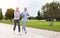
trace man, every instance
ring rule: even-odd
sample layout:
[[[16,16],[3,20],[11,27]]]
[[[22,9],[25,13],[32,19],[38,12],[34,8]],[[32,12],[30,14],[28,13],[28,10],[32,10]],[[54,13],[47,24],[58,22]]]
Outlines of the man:
[[[22,32],[24,29],[25,33],[27,33],[26,28],[26,22],[28,18],[29,15],[27,11],[27,8],[24,8],[24,10],[21,15],[22,15]]]
[[[20,18],[20,12],[18,7],[17,7],[15,12],[14,13],[14,26],[13,31],[15,31],[16,25],[17,23],[18,25],[18,32],[20,32],[20,20],[19,22]]]

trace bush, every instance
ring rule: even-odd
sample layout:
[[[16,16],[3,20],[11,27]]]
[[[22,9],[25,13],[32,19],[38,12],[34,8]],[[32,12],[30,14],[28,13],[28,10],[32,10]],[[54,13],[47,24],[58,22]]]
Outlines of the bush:
[[[0,20],[3,19],[2,10],[0,7]]]

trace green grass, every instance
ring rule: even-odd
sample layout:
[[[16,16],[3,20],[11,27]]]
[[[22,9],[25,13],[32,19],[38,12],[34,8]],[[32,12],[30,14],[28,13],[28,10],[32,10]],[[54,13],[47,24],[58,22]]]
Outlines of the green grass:
[[[33,21],[32,19],[31,21],[27,21],[27,27],[31,27],[36,28],[48,30],[56,31],[60,32],[60,22],[54,22],[54,25],[53,26],[49,26],[49,21],[47,21],[35,20]],[[12,22],[9,20],[0,20],[0,23],[12,24],[13,26],[14,22],[13,20]],[[22,21],[20,21],[21,26],[22,25]]]

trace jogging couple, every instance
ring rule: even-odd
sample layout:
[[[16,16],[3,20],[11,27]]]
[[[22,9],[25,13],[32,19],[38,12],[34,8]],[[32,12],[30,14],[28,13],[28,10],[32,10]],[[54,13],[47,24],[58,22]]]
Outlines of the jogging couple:
[[[27,33],[26,28],[26,22],[28,18],[29,15],[27,11],[27,8],[25,7],[23,12],[21,13],[20,14],[19,7],[17,7],[14,13],[14,26],[13,30],[14,32],[16,28],[16,24],[18,24],[18,30],[19,34],[21,30],[20,29],[20,19],[22,16],[22,32],[24,29],[25,33]]]

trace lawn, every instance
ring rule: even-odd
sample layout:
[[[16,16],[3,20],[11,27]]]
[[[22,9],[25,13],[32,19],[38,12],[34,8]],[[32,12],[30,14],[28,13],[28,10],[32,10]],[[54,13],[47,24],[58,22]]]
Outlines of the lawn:
[[[54,22],[54,25],[53,26],[49,26],[49,21],[45,21],[37,20],[28,20],[27,23],[27,27],[31,27],[36,28],[48,30],[56,31],[60,32],[60,22],[56,22],[58,21]],[[13,26],[14,22],[13,20],[12,22],[9,20],[0,20],[0,23],[12,24]],[[21,26],[22,25],[22,21],[20,21]]]

